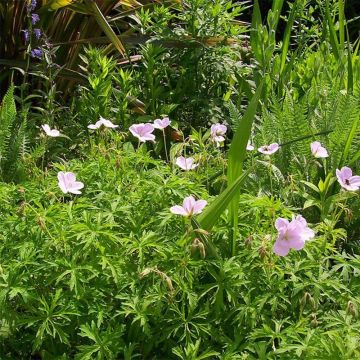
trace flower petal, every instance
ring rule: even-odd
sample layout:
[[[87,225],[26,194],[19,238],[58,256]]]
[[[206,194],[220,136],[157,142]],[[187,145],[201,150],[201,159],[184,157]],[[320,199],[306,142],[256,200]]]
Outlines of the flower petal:
[[[273,248],[273,252],[278,255],[280,256],[284,256],[288,255],[290,248],[288,247],[286,242],[284,241],[277,240],[274,245]]]
[[[196,201],[193,207],[193,214],[200,214],[204,208],[207,204],[207,201],[205,200],[199,200],[197,201]]]
[[[188,216],[188,214],[185,209],[181,206],[179,205],[175,205],[177,206],[174,206],[170,208],[170,212],[177,215]]]

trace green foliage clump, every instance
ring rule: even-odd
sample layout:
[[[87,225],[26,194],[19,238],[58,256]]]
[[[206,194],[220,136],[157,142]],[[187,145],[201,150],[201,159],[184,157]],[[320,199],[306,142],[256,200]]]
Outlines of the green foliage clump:
[[[358,335],[357,309],[359,284],[354,274],[359,270],[359,258],[344,257],[333,250],[328,258],[321,261],[324,236],[320,227],[317,239],[308,245],[306,251],[281,259],[272,254],[274,238],[272,220],[277,216],[289,217],[293,211],[267,197],[257,198],[249,194],[241,196],[240,237],[237,241],[238,254],[234,257],[229,256],[227,220],[223,218],[211,233],[211,240],[218,250],[220,258],[213,258],[207,251],[207,247],[187,221],[170,214],[169,208],[190,194],[211,201],[205,187],[201,185],[204,169],[194,173],[182,173],[159,160],[155,160],[141,147],[136,153],[128,146],[105,147],[101,144],[89,151],[83,163],[76,161],[66,164],[54,164],[44,178],[27,182],[21,186],[2,185],[0,201],[0,258],[0,337],[2,358],[28,358],[31,353],[46,358],[105,359],[126,358],[172,359],[219,358],[256,358],[260,356],[288,358],[299,356],[325,359],[337,355],[359,357],[360,349],[354,340]],[[62,195],[57,185],[56,174],[58,170],[72,170],[85,185],[82,196]]]

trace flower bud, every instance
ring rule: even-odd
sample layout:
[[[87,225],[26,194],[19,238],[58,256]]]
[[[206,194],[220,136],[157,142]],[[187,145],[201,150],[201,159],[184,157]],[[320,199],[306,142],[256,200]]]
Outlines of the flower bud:
[[[316,313],[312,313],[310,316],[311,321],[310,324],[313,327],[317,327],[318,325],[318,323]]]
[[[348,301],[346,309],[346,314],[352,315],[353,317],[357,318],[358,316],[358,310],[356,304],[350,300],[351,301]]]
[[[253,241],[253,237],[254,236],[250,235],[245,239],[245,247],[248,247],[246,248],[251,249],[251,246]]]

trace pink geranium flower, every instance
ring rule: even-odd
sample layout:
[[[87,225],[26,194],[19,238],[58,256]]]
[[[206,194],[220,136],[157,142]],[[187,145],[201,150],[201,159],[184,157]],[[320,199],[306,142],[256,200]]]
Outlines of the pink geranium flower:
[[[51,137],[58,137],[60,136],[60,132],[59,131],[55,129],[51,129],[49,125],[47,124],[43,124],[45,125],[41,125],[42,128],[46,134],[47,135]]]
[[[76,181],[76,176],[74,173],[70,172],[59,172],[58,175],[58,184],[63,193],[81,194],[81,191],[78,191],[84,187],[84,185],[82,182]]]
[[[144,124],[145,123],[139,123],[141,124],[136,124],[132,125],[129,129],[133,136],[137,137],[138,138],[140,142],[153,141],[155,140],[155,135],[151,134],[154,130],[154,126],[152,124],[148,123]]]
[[[211,136],[212,140],[218,144],[226,140],[224,136],[225,135],[227,131],[227,127],[225,125],[218,123],[217,124],[213,124],[211,127]]]
[[[176,165],[177,165],[182,169],[186,171],[192,170],[196,168],[198,165],[199,164],[194,164],[194,160],[192,157],[186,158],[182,156],[176,159]]]
[[[328,153],[325,147],[322,146],[320,142],[316,141],[310,144],[312,155],[316,158],[324,158],[328,157]]]
[[[254,146],[252,145],[250,141],[248,141],[247,145],[246,150],[251,151],[255,150],[254,149]]]
[[[182,206],[178,205],[171,207],[170,210],[173,214],[180,215],[187,217],[191,217],[192,215],[196,215],[201,213],[203,209],[207,204],[207,201],[203,200],[198,200],[196,201],[193,196],[188,196],[190,197],[186,197],[183,201],[183,205]]]
[[[259,152],[266,155],[270,155],[273,154],[279,150],[279,144],[277,143],[273,143],[269,145],[264,145],[259,148],[258,149]]]
[[[360,176],[353,176],[352,174],[352,170],[348,167],[342,167],[342,170],[336,169],[336,174],[338,181],[343,188],[350,191],[355,191],[359,190],[360,186]]]
[[[286,219],[282,218],[278,218],[275,223],[275,226],[278,231],[278,236],[273,248],[273,250],[277,255],[281,256],[285,256],[289,253],[290,249],[301,250],[304,246],[306,241],[314,237],[315,235],[313,231],[308,227],[305,219],[301,215],[297,216],[290,222]]]
[[[158,129],[163,130],[171,124],[171,122],[167,116],[166,118],[160,119],[158,119],[154,120],[153,127]]]

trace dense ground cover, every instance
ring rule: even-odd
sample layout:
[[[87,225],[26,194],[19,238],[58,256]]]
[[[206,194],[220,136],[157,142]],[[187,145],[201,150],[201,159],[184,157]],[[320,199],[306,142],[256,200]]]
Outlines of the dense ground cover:
[[[344,1],[296,1],[285,6],[284,1],[273,1],[271,11],[262,14],[257,0],[252,4],[223,1],[192,0],[181,4],[170,1],[163,5],[126,2],[97,2],[98,8],[85,0],[76,4],[32,0],[23,4],[20,19],[26,21],[24,54],[25,68],[20,61],[11,71],[14,82],[1,99],[0,118],[0,359],[360,359],[358,306],[360,299],[360,220],[359,211],[360,165],[360,105],[359,42],[348,42],[347,27],[358,19],[344,19]],[[51,46],[52,38],[59,40],[48,20],[69,16],[70,11],[90,12],[117,52],[94,46],[67,48],[70,44]],[[82,78],[64,84],[64,71],[74,71]],[[88,20],[74,16],[69,21],[72,32]],[[127,35],[142,39],[142,45],[132,48],[126,43]],[[131,28],[132,33],[114,40],[117,29]],[[286,25],[280,42],[278,29],[282,13]],[[251,25],[238,20],[245,12],[252,14]],[[123,44],[123,39],[128,54],[119,58]],[[72,59],[63,69],[56,62]],[[101,11],[108,15],[104,23]]]

